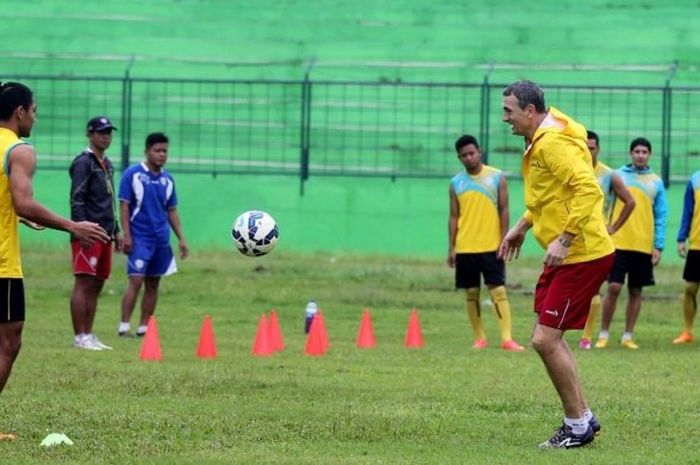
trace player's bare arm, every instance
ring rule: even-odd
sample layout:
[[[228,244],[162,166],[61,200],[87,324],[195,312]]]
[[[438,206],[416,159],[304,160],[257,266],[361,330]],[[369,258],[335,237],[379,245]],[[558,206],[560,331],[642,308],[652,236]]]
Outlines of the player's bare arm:
[[[168,217],[170,225],[172,229],[176,235],[179,241],[179,245],[180,255],[182,259],[186,259],[189,254],[189,249],[185,239],[184,234],[182,230],[180,218],[176,208],[172,207],[168,209]]]
[[[448,252],[447,263],[450,268],[454,268],[456,259],[455,246],[459,215],[460,213],[459,204],[452,185],[450,185],[449,192],[450,206],[448,224]]]
[[[132,250],[133,246],[133,241],[131,235],[130,224],[130,220],[129,203],[125,201],[121,200],[119,205],[120,215],[120,222],[122,230],[122,250],[124,254],[130,254]]]
[[[629,191],[625,186],[623,181],[619,175],[613,173],[611,177],[611,187],[617,198],[618,198],[622,201],[624,205],[617,219],[613,223],[608,226],[608,233],[612,234],[619,230],[629,217],[636,206],[636,202]]]
[[[509,228],[509,202],[507,185],[506,178],[504,174],[502,174],[500,179],[499,186],[498,206],[501,230],[501,239],[503,239],[505,235]]]
[[[32,179],[36,164],[34,148],[27,144],[15,147],[10,153],[9,165],[10,169],[10,182],[13,202],[13,206],[18,216],[42,226],[69,232],[86,244],[91,244],[97,241],[109,241],[110,237],[98,224],[89,222],[74,222],[53,213],[33,198],[33,186]]]

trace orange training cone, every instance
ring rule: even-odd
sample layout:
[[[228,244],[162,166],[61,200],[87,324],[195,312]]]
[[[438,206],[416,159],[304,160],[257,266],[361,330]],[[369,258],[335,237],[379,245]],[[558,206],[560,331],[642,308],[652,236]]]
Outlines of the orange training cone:
[[[280,325],[278,319],[276,310],[272,309],[270,310],[268,323],[269,331],[269,339],[272,350],[275,352],[284,350],[284,345],[283,338]]]
[[[148,321],[146,333],[143,341],[140,355],[140,359],[146,361],[161,361],[162,356],[155,316],[151,316]]]
[[[324,317],[322,309],[319,308],[315,317],[314,316],[314,320],[319,319],[319,329],[324,352],[330,347],[330,345],[327,331],[326,329]]]
[[[323,322],[321,318],[319,318],[319,313],[313,318],[307,338],[304,351],[305,355],[320,356],[324,354],[326,350],[326,345],[324,347],[322,331]]]
[[[200,358],[216,358],[217,352],[216,344],[210,316],[206,315],[204,319],[200,334],[199,342],[196,351],[196,356]]]
[[[272,356],[273,350],[269,340],[269,330],[266,317],[263,313],[260,318],[254,343],[252,350],[252,355],[257,356]]]
[[[409,322],[404,342],[404,346],[408,348],[420,348],[424,346],[424,342],[422,332],[419,321],[417,311],[416,309],[412,309],[409,320]]]
[[[359,330],[357,335],[356,346],[359,348],[372,348],[376,347],[376,340],[375,338],[370,314],[369,309],[364,309]]]

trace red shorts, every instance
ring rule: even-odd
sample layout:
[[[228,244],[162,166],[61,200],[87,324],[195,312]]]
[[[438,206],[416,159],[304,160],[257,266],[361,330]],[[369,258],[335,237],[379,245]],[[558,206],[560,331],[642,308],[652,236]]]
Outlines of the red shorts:
[[[534,311],[539,315],[538,321],[541,325],[561,330],[578,329],[584,328],[589,313],[591,300],[598,292],[603,282],[607,277],[614,260],[614,253],[592,261],[560,266],[545,266],[536,286],[535,295]]]
[[[98,279],[105,280],[109,278],[111,270],[112,252],[112,242],[103,243],[98,241],[89,247],[84,247],[77,241],[71,241],[72,253],[72,266],[74,275],[88,275],[97,277]]]

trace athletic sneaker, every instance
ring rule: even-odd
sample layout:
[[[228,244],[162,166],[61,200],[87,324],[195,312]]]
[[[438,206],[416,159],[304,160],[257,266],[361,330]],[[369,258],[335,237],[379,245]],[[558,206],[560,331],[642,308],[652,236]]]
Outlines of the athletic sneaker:
[[[579,342],[579,348],[585,350],[590,350],[592,345],[590,339],[584,338],[582,338]]]
[[[88,334],[88,336],[96,346],[100,348],[100,350],[113,350],[113,348],[103,343],[98,339],[94,333],[90,333],[92,334]]]
[[[95,343],[92,338],[88,335],[78,335],[80,336],[75,336],[73,346],[77,348],[89,350],[99,351],[103,349]]]
[[[511,339],[511,340],[506,341],[501,344],[501,348],[507,351],[520,352],[524,351],[525,349],[524,347],[520,345],[515,341]]]
[[[485,349],[488,347],[488,343],[486,339],[476,339],[473,344],[472,348],[478,350]]]
[[[595,435],[591,426],[589,425],[586,432],[580,435],[574,434],[571,427],[565,424],[548,440],[540,444],[539,443],[539,448],[570,448],[581,447],[593,441]]]
[[[694,336],[690,333],[686,331],[683,331],[678,337],[673,340],[673,344],[681,344],[692,343],[694,340]]]
[[[595,415],[593,415],[589,421],[589,425],[593,431],[595,435],[597,435],[601,429],[601,425],[599,421],[597,419]]]
[[[621,346],[632,350],[636,350],[640,347],[631,339],[621,340]]]
[[[598,338],[597,342],[596,340],[595,348],[599,349],[603,349],[607,347],[608,342],[608,338]]]

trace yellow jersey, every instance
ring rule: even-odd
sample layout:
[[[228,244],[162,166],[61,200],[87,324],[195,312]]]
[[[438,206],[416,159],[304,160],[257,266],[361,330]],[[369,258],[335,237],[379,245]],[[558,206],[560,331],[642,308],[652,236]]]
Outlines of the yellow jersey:
[[[642,168],[637,168],[632,165],[627,165],[619,168],[616,172],[620,177],[635,201],[635,208],[623,226],[612,235],[616,249],[641,252],[652,255],[654,249],[663,250],[665,243],[665,233],[668,209],[664,185],[662,179],[648,167]],[[613,208],[613,215],[618,216],[623,206],[619,203]]]
[[[696,171],[691,177],[687,185],[684,197],[684,204],[683,213],[677,239],[678,242],[689,241],[688,248],[691,250],[700,250],[700,171]]]
[[[0,155],[1,159],[0,182],[0,278],[23,278],[20,257],[20,249],[18,229],[18,218],[13,206],[9,178],[9,152],[18,145],[25,144],[14,132],[6,128],[0,128]]]
[[[611,224],[612,208],[616,200],[616,196],[612,188],[612,177],[614,173],[614,170],[608,166],[598,161],[594,168],[594,171],[600,187],[604,195],[603,213],[606,224]]]
[[[502,236],[499,209],[499,186],[502,174],[500,170],[483,164],[482,169],[477,175],[470,175],[466,170],[452,178],[451,185],[459,203],[459,214],[455,244],[455,253],[474,253],[493,252],[498,249]]]
[[[584,126],[552,107],[544,121],[540,124],[523,156],[522,169],[526,210],[522,218],[533,226],[533,234],[544,249],[564,231],[575,235],[563,264],[569,264],[590,261],[606,256],[614,252],[614,245],[607,231],[603,215],[604,197],[594,174],[591,155],[586,145],[587,132]]]

